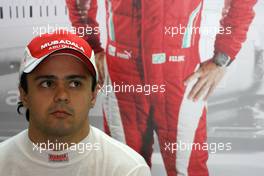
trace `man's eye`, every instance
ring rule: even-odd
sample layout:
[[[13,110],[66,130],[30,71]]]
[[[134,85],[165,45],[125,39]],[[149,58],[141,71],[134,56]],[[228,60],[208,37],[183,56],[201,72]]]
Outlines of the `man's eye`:
[[[42,83],[41,81],[41,86],[45,88],[48,88],[52,86],[53,84],[53,82],[51,81],[43,81]]]
[[[70,87],[74,87],[72,88],[76,87],[80,87],[81,86],[81,82],[79,81],[71,81],[70,83]]]

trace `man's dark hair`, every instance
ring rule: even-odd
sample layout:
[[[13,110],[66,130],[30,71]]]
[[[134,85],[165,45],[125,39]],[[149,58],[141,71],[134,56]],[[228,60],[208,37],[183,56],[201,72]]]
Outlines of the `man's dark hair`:
[[[28,74],[27,73],[23,73],[20,78],[19,86],[23,89],[26,94],[28,93],[28,89],[27,76]],[[17,108],[17,112],[20,114],[22,114],[20,110],[23,106],[24,107],[22,102],[20,101],[16,104],[18,105]],[[94,92],[97,82],[96,84],[96,80],[93,76],[92,79],[92,91]],[[28,122],[29,120],[29,111],[30,110],[26,109],[26,118]]]
[[[28,89],[27,78],[27,73],[23,73],[20,78],[19,86],[23,89],[25,93],[28,93]],[[20,114],[22,114],[20,110],[20,108],[24,107],[23,106],[23,104],[20,100],[18,103],[17,112]],[[30,110],[26,109],[26,118],[28,122],[29,120],[29,111]]]

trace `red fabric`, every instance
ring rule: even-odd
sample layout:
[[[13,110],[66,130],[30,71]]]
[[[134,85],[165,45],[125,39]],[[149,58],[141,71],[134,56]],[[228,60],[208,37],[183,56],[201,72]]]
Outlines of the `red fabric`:
[[[163,93],[153,93],[147,96],[143,93],[131,92],[116,92],[108,97],[111,103],[107,109],[110,113],[104,113],[107,128],[110,132],[112,137],[119,136],[122,130],[117,129],[123,127],[126,143],[145,158],[146,162],[151,166],[151,159],[153,140],[153,132],[157,132],[161,152],[168,176],[177,176],[176,161],[177,152],[172,154],[171,152],[164,150],[165,142],[176,143],[179,130],[178,122],[182,111],[181,107],[186,89],[183,83],[186,78],[195,71],[196,66],[200,64],[199,47],[199,41],[200,37],[199,33],[191,34],[191,39],[187,37],[182,33],[173,36],[165,33],[168,28],[192,25],[194,27],[199,27],[201,22],[201,12],[203,8],[203,0],[183,0],[179,1],[161,0],[125,0],[121,1],[115,0],[106,0],[106,6],[107,16],[106,21],[108,36],[106,52],[108,72],[109,71],[110,84],[129,85],[165,85],[167,90]],[[234,58],[240,48],[242,43],[246,38],[246,33],[254,14],[252,8],[257,0],[233,0],[228,14],[223,19],[221,24],[225,26],[231,25],[233,28],[232,35],[218,35],[216,41],[216,51],[221,51]],[[192,151],[186,169],[189,175],[195,176],[201,175],[205,176],[209,174],[206,165],[208,155],[207,151],[199,152]],[[193,142],[202,143],[206,142],[206,112],[203,111],[199,120],[197,124],[189,124],[183,127],[191,131],[193,130],[192,125],[196,128],[192,135],[194,136]],[[77,26],[78,17],[70,10],[74,14],[70,14],[73,25]],[[122,126],[116,126],[115,122],[120,117]],[[67,0],[69,6],[74,6],[74,1]],[[113,107],[116,103],[119,108]],[[115,113],[112,109],[118,109]],[[190,113],[195,109],[189,109]],[[93,7],[93,14],[96,14]]]
[[[253,7],[257,1],[258,0],[225,0],[227,1],[226,5],[230,7],[224,7],[229,9],[229,12],[223,18],[221,21],[221,25],[225,28],[227,27],[231,27],[232,34],[219,34],[216,36],[215,47],[215,52],[222,52],[226,54],[232,58],[233,60],[240,50],[243,42],[246,40],[246,35],[249,28],[249,26],[253,19],[255,14],[253,10]]]
[[[90,5],[87,15],[87,22],[85,23],[82,22],[80,17],[78,11],[76,4],[76,0],[66,0],[66,2],[69,12],[69,17],[72,24],[75,28],[81,27],[83,28],[90,27],[94,30],[97,26],[98,28],[98,24],[96,20],[97,10],[97,0],[86,0]],[[103,51],[103,48],[101,47],[100,38],[100,34],[95,34],[98,32],[93,31],[92,34],[82,36],[90,45],[96,54],[97,53]],[[78,34],[81,35],[83,34]]]

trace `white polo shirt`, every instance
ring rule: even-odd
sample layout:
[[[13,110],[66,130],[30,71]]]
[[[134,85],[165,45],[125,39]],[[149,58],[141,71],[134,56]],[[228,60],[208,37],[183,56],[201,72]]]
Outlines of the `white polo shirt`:
[[[28,136],[28,130],[25,130],[13,137],[1,143],[0,144],[0,170],[1,176],[56,176],[131,176],[150,176],[150,170],[142,157],[129,147],[113,139],[95,127],[90,126],[90,131],[88,136],[79,143],[74,146],[72,146],[66,150],[59,151],[43,150],[32,143]]]

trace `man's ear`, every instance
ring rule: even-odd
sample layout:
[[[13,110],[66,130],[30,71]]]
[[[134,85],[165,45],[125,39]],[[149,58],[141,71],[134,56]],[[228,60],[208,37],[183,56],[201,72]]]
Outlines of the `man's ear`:
[[[28,106],[28,98],[27,94],[21,86],[19,86],[19,88],[20,98],[19,96],[21,103],[22,101],[23,106],[27,108]]]
[[[100,90],[100,88],[99,84],[97,84],[94,91],[92,93],[91,106],[93,108],[96,102],[96,98],[99,90]]]

